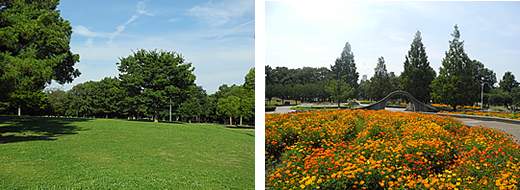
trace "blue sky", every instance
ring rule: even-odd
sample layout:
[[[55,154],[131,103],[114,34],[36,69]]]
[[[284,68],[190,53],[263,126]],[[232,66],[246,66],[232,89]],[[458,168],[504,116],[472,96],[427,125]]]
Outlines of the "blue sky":
[[[121,0],[99,1],[72,1],[62,0],[57,9],[61,11],[61,15],[64,19],[69,20],[73,29],[72,39],[70,44],[72,52],[80,55],[80,62],[75,66],[83,74],[71,84],[62,85],[65,90],[71,89],[74,85],[91,80],[98,81],[105,77],[119,75],[116,64],[120,57],[127,57],[138,49],[175,51],[182,54],[187,61],[192,63],[195,68],[196,84],[201,85],[210,94],[214,93],[221,84],[240,84],[244,83],[244,77],[255,64],[254,57],[255,9],[254,0],[230,0],[214,1],[210,0],[194,1],[157,1],[151,0],[135,1]],[[54,83],[50,87],[62,86]]]
[[[506,71],[511,71],[515,76],[516,81],[520,81],[520,2],[420,2],[416,1],[410,2],[345,1],[341,2],[333,1],[317,1],[311,2],[289,1],[266,1],[265,6],[265,63],[271,67],[284,66],[291,68],[312,67],[330,67],[339,56],[346,42],[350,42],[355,58],[355,62],[361,79],[361,75],[373,76],[378,57],[384,56],[388,72],[394,71],[397,75],[402,72],[404,59],[417,30],[422,33],[422,41],[426,48],[426,52],[432,67],[438,73],[441,62],[449,48],[449,41],[453,39],[451,35],[454,30],[454,24],[458,25],[465,51],[471,59],[479,60],[487,67],[494,71],[499,82]]]

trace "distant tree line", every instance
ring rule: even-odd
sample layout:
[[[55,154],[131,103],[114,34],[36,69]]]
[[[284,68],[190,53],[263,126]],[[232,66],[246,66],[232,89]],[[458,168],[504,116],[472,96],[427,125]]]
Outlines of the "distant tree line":
[[[307,67],[292,69],[285,67],[270,68],[269,64],[265,66],[266,82],[266,99],[271,100],[274,96],[283,100],[288,99],[300,101],[337,101],[331,89],[341,90],[341,84],[349,87],[342,91],[353,91],[338,100],[343,101],[349,98],[379,100],[394,91],[399,90],[407,91],[419,100],[425,103],[435,102],[449,104],[455,109],[457,105],[474,105],[481,102],[481,87],[484,92],[484,104],[505,106],[512,105],[520,106],[520,87],[511,72],[506,72],[498,87],[494,85],[497,83],[496,75],[491,69],[485,68],[482,62],[471,58],[464,52],[463,43],[460,39],[460,33],[456,24],[452,34],[453,40],[449,40],[449,50],[445,54],[438,75],[430,65],[425,47],[422,41],[421,33],[417,31],[403,62],[403,72],[399,75],[387,71],[384,56],[378,58],[373,77],[367,80],[358,81],[359,75],[356,69],[353,52],[349,43],[347,42],[341,54],[329,68],[324,67],[318,68]],[[342,81],[340,83],[334,81]]]
[[[120,72],[119,77],[107,77],[99,81],[89,81],[75,85],[72,89],[66,91],[60,88],[51,88],[38,92],[36,96],[41,97],[34,101],[30,101],[22,107],[24,115],[42,115],[76,117],[116,118],[126,118],[139,119],[148,118],[155,121],[162,120],[169,120],[171,104],[172,108],[172,116],[174,121],[219,123],[232,124],[254,124],[254,67],[247,73],[244,84],[228,86],[224,83],[215,94],[208,95],[204,89],[194,83],[195,77],[192,73],[191,63],[185,63],[181,55],[174,52],[140,50],[126,58],[120,58],[119,68]],[[2,107],[0,113],[7,114],[15,114],[18,104],[11,104],[7,101],[6,106]]]

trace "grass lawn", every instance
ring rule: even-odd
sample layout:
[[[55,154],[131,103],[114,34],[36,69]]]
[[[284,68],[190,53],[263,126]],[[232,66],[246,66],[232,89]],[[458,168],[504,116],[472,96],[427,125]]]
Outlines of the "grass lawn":
[[[0,115],[0,189],[143,189],[254,189],[254,130],[234,129],[219,125],[176,123],[159,123],[110,119],[82,119],[5,116]]]

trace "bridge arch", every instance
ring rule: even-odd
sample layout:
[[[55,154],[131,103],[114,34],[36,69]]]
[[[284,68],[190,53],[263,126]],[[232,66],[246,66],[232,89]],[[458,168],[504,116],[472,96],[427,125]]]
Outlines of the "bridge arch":
[[[394,96],[399,95],[404,95],[408,97],[412,100],[414,111],[431,112],[437,112],[441,110],[427,104],[425,104],[415,98],[409,93],[405,91],[394,91],[386,96],[386,97],[373,104],[363,107],[357,108],[360,109],[369,109],[376,110],[385,109],[386,104],[388,100]]]

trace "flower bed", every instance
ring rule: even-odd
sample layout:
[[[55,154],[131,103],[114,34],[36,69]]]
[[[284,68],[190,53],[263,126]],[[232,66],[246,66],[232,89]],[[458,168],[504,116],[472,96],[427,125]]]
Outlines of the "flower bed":
[[[482,108],[479,106],[458,106],[455,108],[460,109],[468,109],[475,110],[479,110]],[[439,108],[452,108],[452,106],[451,105],[441,104],[437,104],[433,103],[429,105]]]
[[[265,114],[265,124],[266,148],[266,185],[271,189],[429,189],[499,189],[517,189],[520,174],[519,169],[520,147],[513,142],[510,135],[489,128],[481,127],[468,128],[455,118],[424,114],[366,110],[334,110],[284,114]]]
[[[468,111],[450,112],[446,111],[442,111],[438,113],[455,114],[469,115],[480,116],[497,117],[511,119],[520,120],[520,114],[514,113],[504,113],[486,112]]]

